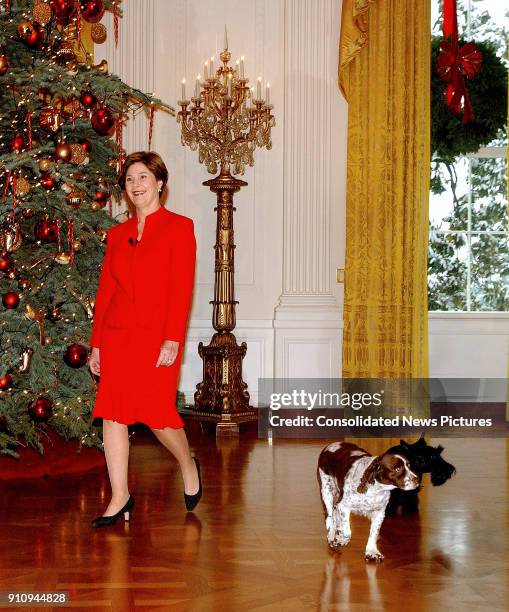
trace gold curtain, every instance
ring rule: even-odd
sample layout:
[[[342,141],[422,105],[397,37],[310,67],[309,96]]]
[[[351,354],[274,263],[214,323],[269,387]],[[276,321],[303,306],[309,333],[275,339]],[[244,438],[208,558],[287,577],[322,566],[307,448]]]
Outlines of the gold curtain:
[[[343,377],[400,378],[426,378],[428,374],[428,335],[427,264],[430,149],[430,1],[423,0],[343,0],[339,70],[339,85],[349,105],[348,130],[345,290],[343,356]]]

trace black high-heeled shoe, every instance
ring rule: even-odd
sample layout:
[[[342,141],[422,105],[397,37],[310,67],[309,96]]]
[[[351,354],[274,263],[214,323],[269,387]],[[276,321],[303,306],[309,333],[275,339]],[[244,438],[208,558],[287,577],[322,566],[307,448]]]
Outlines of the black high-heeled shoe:
[[[134,506],[134,499],[130,493],[128,500],[124,506],[115,515],[105,516],[100,516],[91,521],[92,526],[96,527],[100,527],[107,526],[114,524],[123,512],[125,521],[129,521],[130,517],[130,513]]]
[[[202,486],[200,470],[200,465],[199,460],[195,457],[193,457],[196,465],[199,483],[199,487],[198,492],[192,495],[189,495],[184,492],[184,496],[185,504],[187,511],[192,511],[196,506],[200,500],[202,495]]]

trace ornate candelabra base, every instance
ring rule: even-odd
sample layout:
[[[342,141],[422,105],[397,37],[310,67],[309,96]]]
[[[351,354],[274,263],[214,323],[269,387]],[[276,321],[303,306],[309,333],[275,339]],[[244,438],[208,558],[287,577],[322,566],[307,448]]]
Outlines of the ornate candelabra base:
[[[242,362],[247,350],[247,346],[245,342],[238,346],[234,333],[229,332],[220,332],[214,334],[209,345],[205,346],[200,342],[198,346],[198,352],[203,361],[203,380],[197,385],[197,389],[194,395],[194,408],[187,412],[191,415],[202,420],[215,422],[217,426],[216,434],[234,434],[239,432],[238,424],[257,420],[257,411],[249,405],[250,396],[247,390],[248,385],[242,380]]]

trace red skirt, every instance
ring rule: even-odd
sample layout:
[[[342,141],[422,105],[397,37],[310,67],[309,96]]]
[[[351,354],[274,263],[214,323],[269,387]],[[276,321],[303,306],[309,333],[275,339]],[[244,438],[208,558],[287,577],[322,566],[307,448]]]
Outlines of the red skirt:
[[[183,347],[180,342],[176,360],[169,366],[156,366],[161,344],[160,334],[147,329],[135,328],[111,328],[105,324],[102,331],[101,347],[99,351],[100,367],[100,379],[94,407],[92,413],[93,418],[100,417],[127,425],[141,422],[155,429],[162,429],[169,426],[174,429],[182,428],[184,424],[177,410],[177,390]]]

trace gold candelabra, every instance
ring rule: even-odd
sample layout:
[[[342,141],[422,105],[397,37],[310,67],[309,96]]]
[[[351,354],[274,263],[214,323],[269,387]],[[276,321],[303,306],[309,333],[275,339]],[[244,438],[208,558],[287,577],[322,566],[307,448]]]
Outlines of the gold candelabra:
[[[242,379],[242,361],[248,348],[244,341],[239,347],[232,331],[236,326],[234,290],[234,263],[233,194],[248,183],[235,177],[230,173],[243,175],[246,165],[253,166],[255,147],[272,148],[271,129],[275,124],[269,97],[270,85],[266,85],[265,100],[262,96],[261,78],[257,80],[256,89],[250,89],[244,74],[244,57],[239,59],[235,68],[229,65],[231,57],[225,27],[225,44],[220,56],[222,64],[214,71],[214,58],[204,64],[204,81],[198,75],[191,100],[186,99],[186,81],[182,80],[182,99],[177,103],[181,108],[176,119],[181,125],[181,143],[193,150],[198,150],[199,162],[205,164],[209,173],[218,175],[203,183],[217,195],[217,215],[215,253],[215,270],[212,324],[216,331],[207,347],[200,342],[197,350],[203,361],[203,377],[194,395],[194,406],[191,413],[201,419],[217,422],[218,431],[238,431],[238,423],[256,419],[256,411],[250,407],[247,385]]]

